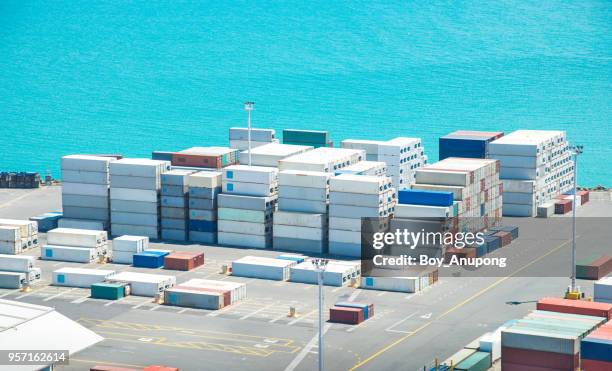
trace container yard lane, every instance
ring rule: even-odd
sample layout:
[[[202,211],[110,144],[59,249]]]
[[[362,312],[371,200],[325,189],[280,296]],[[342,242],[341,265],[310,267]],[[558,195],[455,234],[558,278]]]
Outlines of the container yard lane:
[[[152,364],[171,365],[185,371],[226,369],[302,371],[316,369],[317,359],[317,285],[229,276],[221,273],[222,266],[248,255],[266,257],[279,255],[274,251],[181,244],[151,243],[157,249],[205,251],[207,264],[194,270],[183,272],[149,268],[137,268],[122,264],[85,264],[37,260],[35,264],[42,269],[42,278],[28,291],[0,289],[0,298],[55,307],[58,311],[104,337],[104,341],[77,354],[68,365],[59,366],[58,370],[82,370],[98,364],[137,368]],[[535,307],[535,301],[542,296],[560,296],[568,283],[565,272],[549,277],[531,278],[552,265],[563,272],[567,270],[568,241],[562,236],[541,241],[519,239],[504,251],[518,262],[506,274],[487,277],[441,277],[438,283],[415,294],[325,286],[325,321],[329,318],[329,308],[338,302],[370,302],[375,304],[375,315],[358,325],[325,322],[325,364],[327,370],[422,370],[424,365],[431,365],[436,357],[441,361],[478,337],[510,319],[522,317]],[[151,297],[130,296],[114,301],[90,298],[88,289],[51,286],[53,270],[72,267],[170,275],[176,275],[178,284],[193,279],[209,279],[248,284],[248,295],[246,299],[217,311],[187,308],[158,304]],[[29,191],[19,200],[0,207],[0,217],[22,218],[59,209],[59,188],[52,187]],[[610,216],[612,201],[608,195],[579,208],[579,216]],[[579,230],[580,239],[587,237],[604,248],[605,236],[599,229],[585,226]],[[37,257],[41,249],[32,249],[25,253]],[[290,308],[295,308],[296,316],[288,316]],[[46,237],[41,233],[42,244]]]

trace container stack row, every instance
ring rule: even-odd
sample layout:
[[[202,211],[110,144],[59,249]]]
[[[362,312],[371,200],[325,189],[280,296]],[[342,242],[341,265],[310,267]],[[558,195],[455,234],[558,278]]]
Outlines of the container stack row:
[[[171,162],[173,166],[192,167],[215,169],[220,169],[237,163],[239,158],[239,150],[226,147],[218,147],[212,146],[210,147],[194,147],[173,153]]]
[[[117,237],[112,240],[112,260],[114,263],[125,264],[133,264],[133,256],[147,250],[149,247],[149,238],[145,236],[141,236],[123,235],[124,236]]]
[[[35,280],[40,279],[41,273],[41,269],[35,266],[35,258],[32,256],[20,256],[0,254],[0,288],[13,289],[19,289],[34,282]]]
[[[322,254],[328,252],[328,219],[329,183],[332,173],[326,172],[291,170],[279,171],[279,186],[278,209],[274,214],[273,243],[274,249],[298,252]]]
[[[36,221],[9,219],[0,219],[0,254],[19,254],[29,249],[38,247],[38,227]]]
[[[377,176],[342,174],[330,179],[329,240],[329,254],[357,257],[361,256],[362,231],[363,218],[373,218],[377,223],[381,219],[386,219],[393,214],[395,206],[395,189],[390,178],[386,176]],[[367,232],[376,233],[376,229]]]
[[[581,340],[581,364],[582,370],[588,371],[589,370],[612,370],[612,322],[608,322],[592,332],[588,336]]]
[[[289,144],[307,146],[311,146],[315,148],[326,147],[331,147],[334,145],[330,139],[328,131],[305,130],[293,129],[283,129],[283,144]]]
[[[238,127],[233,127],[229,129],[229,147],[233,149],[237,149],[241,151],[247,150],[249,146],[248,140],[249,138],[248,128]],[[278,141],[275,137],[275,129],[261,129],[251,128],[251,149],[272,143],[278,143]]]
[[[61,158],[63,219],[62,226],[76,228],[86,227],[101,230],[108,230],[110,223],[110,163],[115,161],[115,157],[110,157],[83,155],[69,155]]]
[[[279,167],[279,160],[308,151],[315,148],[311,146],[273,143],[262,145],[251,149],[251,164],[254,166],[258,166]],[[248,151],[241,151],[239,159],[240,164],[247,165],[249,164],[249,158]]]
[[[218,212],[218,243],[223,245],[238,246],[243,246],[263,249],[272,247],[273,229],[273,215],[278,195],[278,169],[270,167],[265,167],[242,165],[236,165],[223,168],[222,193],[218,198],[219,205]]]
[[[187,241],[188,237],[188,231],[189,209],[188,203],[189,197],[189,176],[195,171],[177,169],[171,170],[161,175],[161,238],[165,240],[183,241]]]
[[[464,131],[456,131],[445,136],[439,138],[439,161],[449,157],[474,158],[479,158],[483,159],[489,157],[489,143],[500,138],[505,134],[502,132]]]
[[[573,163],[565,132],[558,131],[518,130],[489,143],[489,158],[500,160],[500,179],[502,179],[504,190],[504,196],[503,215],[508,216],[535,216],[538,206],[553,199],[558,195],[568,191],[573,188]]]
[[[398,190],[406,188],[415,180],[415,170],[420,168],[427,163],[427,157],[424,152],[424,148],[420,138],[399,137],[386,141],[358,140],[352,139],[342,140],[342,148],[359,149],[366,150],[366,160],[384,162],[387,168],[387,175],[392,178],[393,186]]]
[[[189,220],[188,222],[189,230],[188,240],[195,242],[213,244],[217,243],[217,195],[221,192],[222,178],[222,173],[218,171],[201,171],[188,176],[189,189]]]
[[[41,259],[46,260],[62,261],[84,263],[90,263],[102,258],[108,257],[111,254],[108,248],[107,231],[97,231],[80,229],[58,228],[47,232],[47,244],[41,248]]]
[[[338,170],[357,163],[365,159],[365,151],[360,149],[328,148],[320,147],[313,150],[295,155],[279,160],[279,170],[298,170],[322,172],[329,172],[333,174]]]
[[[124,158],[110,163],[111,187],[110,193],[111,203],[111,231],[114,236],[134,234],[148,237],[154,239],[160,239],[160,201],[161,175],[170,169],[170,164],[166,161]]]

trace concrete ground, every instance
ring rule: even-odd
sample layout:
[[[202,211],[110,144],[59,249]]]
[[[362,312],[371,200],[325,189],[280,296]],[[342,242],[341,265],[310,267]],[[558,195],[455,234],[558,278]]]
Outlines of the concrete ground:
[[[0,289],[0,298],[50,306],[103,336],[104,341],[73,356],[69,365],[57,367],[61,370],[86,370],[95,363],[139,368],[150,364],[172,365],[184,371],[217,370],[313,370],[317,364],[317,329],[316,286],[312,285],[234,277],[221,274],[221,266],[245,255],[276,256],[276,251],[231,248],[212,246],[153,243],[153,248],[205,251],[206,265],[189,272],[146,269],[114,264],[84,264],[38,260],[44,276],[29,292]],[[375,304],[375,316],[358,326],[325,323],[324,359],[326,370],[421,370],[436,359],[443,360],[474,339],[512,319],[521,317],[534,308],[539,297],[562,295],[569,282],[569,246],[567,220],[556,219],[564,229],[532,219],[506,220],[504,224],[521,224],[521,237],[508,247],[496,251],[493,255],[506,256],[511,263],[507,269],[476,276],[443,276],[437,284],[418,294],[397,293],[349,288],[325,287],[325,308],[340,300],[369,301]],[[176,275],[179,283],[191,278],[227,280],[247,283],[248,299],[218,311],[191,309],[155,304],[151,298],[133,296],[117,301],[91,299],[86,289],[49,286],[52,270],[72,266]],[[61,209],[60,187],[52,187],[36,190],[0,190],[0,217],[21,218]],[[578,209],[578,215],[585,218],[578,231],[580,248],[595,254],[608,251],[611,231],[585,217],[612,215],[612,199],[606,194],[592,196],[592,202]],[[592,281],[578,281],[587,295],[592,293]],[[298,317],[287,317],[289,307],[297,307]],[[544,223],[534,231],[528,227],[536,222]],[[39,256],[41,250],[35,249],[26,253]]]

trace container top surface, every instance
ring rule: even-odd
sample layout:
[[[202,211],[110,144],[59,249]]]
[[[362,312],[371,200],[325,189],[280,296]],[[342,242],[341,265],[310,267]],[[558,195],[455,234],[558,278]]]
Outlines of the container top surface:
[[[332,310],[348,312],[360,312],[364,309],[360,308],[351,307],[339,306],[335,306],[331,308]]]
[[[162,174],[165,176],[184,176],[192,174],[196,171],[195,170],[179,169],[172,169]]]
[[[144,236],[124,235],[122,235],[122,236],[114,238],[113,241],[137,241],[148,240],[148,237]]]
[[[558,298],[546,297],[548,298],[543,298],[538,301],[538,304],[549,304],[566,306],[578,308],[583,308],[596,309],[601,310],[608,311],[612,310],[612,304],[597,302],[578,300],[562,299]]]
[[[101,234],[106,234],[106,231],[86,230],[87,229],[65,228],[57,228],[46,232],[49,234],[72,234],[83,235],[98,236]]]
[[[331,177],[331,174],[327,172],[312,171],[298,170],[284,170],[279,172],[280,175],[285,175],[306,176],[315,176],[329,178]]]
[[[341,174],[331,178],[332,184],[336,181],[340,181],[344,180],[353,182],[372,183],[379,183],[384,182],[386,177],[373,175],[363,175],[345,174]]]
[[[384,167],[386,167],[386,163],[385,162],[377,161],[361,161],[354,164],[345,167],[340,170],[343,171],[366,171],[372,169]]]
[[[200,171],[196,173],[194,173],[189,175],[189,177],[193,177],[208,178],[222,177],[222,172],[216,171]]]
[[[124,164],[129,165],[145,165],[152,166],[165,165],[169,165],[168,161],[159,160],[155,160],[143,158],[124,158],[122,159],[111,162],[113,163],[110,164],[115,165],[120,165]]]
[[[595,284],[600,285],[612,286],[612,276],[608,276],[610,277],[606,277],[602,278],[595,282]]]
[[[117,280],[139,281],[154,282],[164,282],[171,279],[175,277],[175,276],[157,274],[153,274],[133,272],[119,272],[112,277],[112,279]]]
[[[90,155],[86,155],[74,154],[72,155],[67,155],[62,157],[62,159],[68,159],[87,160],[109,162],[116,161],[116,159],[112,157],[100,156]]]
[[[325,131],[315,130],[297,129],[283,129],[283,133],[286,132],[296,132],[313,133],[326,134],[329,132]]]
[[[0,225],[10,225],[8,226],[15,225],[32,225],[36,222],[27,220],[9,219],[0,219]]]
[[[249,130],[253,131],[264,132],[268,132],[275,133],[275,129],[263,128],[252,128]],[[247,127],[230,127],[229,131],[230,130],[243,131],[247,131],[250,129]]]
[[[125,285],[124,283],[112,282],[96,282],[98,283],[93,283],[92,286],[113,287],[116,288],[124,287]]]
[[[501,132],[493,132],[483,131],[463,130],[459,130],[448,134],[449,136],[452,135],[472,135],[483,136],[494,137],[501,136],[505,133]]]
[[[434,170],[438,169],[445,170],[456,170],[473,171],[492,164],[498,160],[492,159],[461,158],[453,157],[449,157],[437,162],[432,164],[426,165],[425,167],[416,171],[425,170]]]
[[[242,283],[227,281],[221,281],[201,279],[191,279],[187,281],[180,284],[185,286],[217,288],[233,289],[242,287],[247,285]]]
[[[133,255],[148,256],[164,256],[169,255],[169,252],[167,251],[150,250],[146,250],[135,254]]]
[[[362,153],[360,150],[341,148],[320,147],[313,150],[291,156],[279,161],[287,162],[300,163],[304,162],[308,163],[325,164],[343,159],[347,157]]]
[[[553,139],[565,135],[565,131],[529,130],[517,130],[498,139],[492,142],[494,144],[503,144],[526,145],[537,145],[542,143]]]
[[[174,292],[186,292],[191,293],[211,295],[218,296],[224,296],[222,290],[212,288],[198,287],[188,285],[184,284],[181,284],[168,289],[165,291]],[[227,292],[228,290],[224,290]]]
[[[313,149],[315,147],[303,145],[283,144],[281,143],[271,143],[263,145],[251,149],[251,155],[266,155],[289,156],[298,153]],[[243,153],[247,153],[249,151],[243,151]]]
[[[326,273],[347,273],[351,272],[354,268],[349,265],[338,264],[332,263],[334,262],[329,262],[325,270]],[[311,262],[302,262],[290,268],[293,269],[311,271],[316,271],[316,269]]]
[[[272,258],[252,256],[246,256],[234,261],[233,264],[243,264],[258,265],[267,266],[284,267],[292,266],[295,262],[288,260]]]
[[[237,151],[228,147],[220,147],[212,146],[210,147],[193,147],[177,152],[183,154],[193,155],[214,156],[222,155],[231,153]]]
[[[274,167],[259,166],[239,165],[232,165],[224,168],[223,171],[247,171],[251,172],[268,173],[277,173],[278,169]]]
[[[54,273],[59,274],[65,274],[69,273],[76,274],[82,274],[102,276],[106,276],[111,275],[115,273],[115,271],[109,270],[92,269],[88,268],[81,268],[66,267],[55,270]]]

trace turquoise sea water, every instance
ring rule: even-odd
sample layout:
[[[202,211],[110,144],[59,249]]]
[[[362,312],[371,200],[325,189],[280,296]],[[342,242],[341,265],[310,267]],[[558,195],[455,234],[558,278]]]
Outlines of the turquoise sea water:
[[[571,142],[585,144],[586,150],[579,163],[581,185],[612,184],[612,18],[612,3],[606,1],[563,2],[559,1],[499,1],[493,2],[319,1],[204,1],[200,2],[160,1],[4,1],[0,1],[0,169],[42,171],[49,169],[59,177],[59,156],[72,153],[121,153],[128,156],[150,156],[151,150],[177,150],[196,145],[227,145],[227,128],[246,123],[241,101],[255,100],[254,125],[261,127],[329,130],[336,144],[345,137],[382,139],[400,136],[422,136],[430,159],[437,160],[437,137],[457,129],[491,130],[540,129],[566,129]]]

